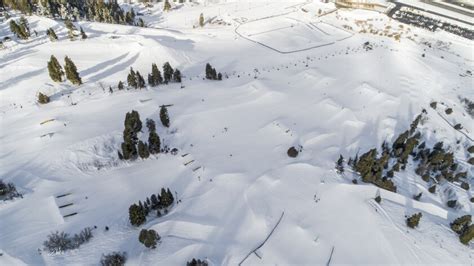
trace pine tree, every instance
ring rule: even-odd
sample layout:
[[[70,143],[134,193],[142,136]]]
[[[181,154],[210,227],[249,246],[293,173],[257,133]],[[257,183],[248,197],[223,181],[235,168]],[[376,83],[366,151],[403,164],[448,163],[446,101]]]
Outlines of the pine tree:
[[[150,131],[149,135],[148,144],[149,151],[151,154],[155,154],[160,153],[161,146],[161,142],[159,137],[158,134],[154,131]]]
[[[124,88],[123,82],[121,81],[119,81],[117,88],[118,86],[118,90],[123,90]]]
[[[169,62],[166,62],[163,66],[163,68],[164,82],[167,83],[170,81],[171,81],[174,71]]]
[[[39,91],[38,98],[38,103],[42,104],[46,104],[50,102],[50,100],[48,96],[40,92]]]
[[[165,106],[161,106],[160,113],[160,119],[164,127],[170,128],[170,122],[167,108]]]
[[[83,40],[88,38],[88,37],[84,31],[82,27],[80,27],[81,38],[83,39]]]
[[[163,10],[165,11],[169,11],[171,9],[171,5],[168,0],[165,0],[164,6]]]
[[[135,88],[137,88],[138,84],[137,85],[137,80],[135,70],[134,72],[133,68],[130,68],[130,72],[127,78],[128,86]]]
[[[204,27],[204,17],[203,13],[201,13],[199,19],[199,23],[200,27]]]
[[[49,62],[48,63],[48,71],[50,76],[53,81],[57,82],[61,82],[63,78],[64,73],[61,66],[56,58],[52,55]]]
[[[154,62],[152,65],[152,71],[150,76],[149,74],[149,82],[150,86],[156,86],[162,83],[163,81],[163,79],[161,73],[158,68],[156,64]]]
[[[336,169],[339,174],[345,173],[344,172],[344,167],[343,165],[344,159],[342,155],[340,155],[340,156],[336,163]]]
[[[145,88],[145,81],[143,77],[144,76],[140,76],[142,75],[137,71],[136,73],[137,87],[138,88]]]
[[[24,27],[16,23],[16,21],[12,20],[10,22],[10,29],[14,35],[15,34],[19,39],[25,40],[28,39],[29,35]]]
[[[139,18],[137,24],[137,26],[142,27],[146,27],[145,23],[142,18]]]
[[[68,57],[66,55],[65,60],[65,67],[66,77],[72,84],[77,85],[81,85],[82,83],[82,81],[80,77],[76,67],[72,60]]]
[[[138,153],[141,158],[144,159],[148,158],[150,154],[149,151],[148,146],[144,143],[141,141],[139,141],[138,144]]]
[[[49,28],[48,30],[47,28],[47,36],[49,36],[50,40],[53,41],[59,40],[58,39],[58,38],[53,28]]]
[[[218,78],[218,76],[216,70],[208,63],[207,62],[205,71],[206,79],[213,80],[217,80]],[[222,79],[222,74],[221,77],[220,79]]]
[[[30,32],[28,20],[23,16],[21,16],[19,21],[19,25],[23,35],[27,38],[26,39],[30,37]]]
[[[179,82],[180,84],[182,80],[181,78],[181,74],[179,70],[177,68],[174,72],[173,77],[173,81],[175,82]]]
[[[139,226],[142,224],[146,222],[146,216],[143,208],[136,204],[134,204],[129,207],[129,219],[131,224],[135,226]]]

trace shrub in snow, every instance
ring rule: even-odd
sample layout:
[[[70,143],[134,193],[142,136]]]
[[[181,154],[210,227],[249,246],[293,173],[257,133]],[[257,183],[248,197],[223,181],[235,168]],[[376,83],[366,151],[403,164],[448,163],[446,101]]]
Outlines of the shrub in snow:
[[[155,230],[151,229],[150,230],[142,229],[139,235],[139,242],[146,246],[145,247],[154,249],[155,247],[156,249],[157,240],[158,242],[161,238],[157,232]]]
[[[193,258],[190,262],[189,260],[186,265],[189,266],[208,266],[208,265],[207,261]]]
[[[92,228],[87,227],[82,230],[79,234],[76,234],[72,237],[69,236],[69,234],[62,232],[54,232],[49,235],[47,240],[43,242],[44,250],[48,251],[51,253],[58,253],[73,249],[79,248],[82,244],[87,243],[93,237],[92,232]]]
[[[0,200],[4,200],[4,201],[13,199],[14,198],[18,197],[22,197],[22,194],[18,193],[13,183],[4,183],[1,179],[0,182]]]
[[[453,109],[451,108],[447,108],[445,111],[446,114],[449,115],[453,113]]]
[[[451,208],[454,208],[456,206],[457,200],[450,200],[448,201],[447,202],[447,206]]]
[[[42,104],[46,104],[50,102],[50,98],[46,95],[40,92],[39,91],[38,98],[38,103]]]
[[[464,215],[454,220],[450,225],[451,229],[459,235],[459,239],[462,244],[468,245],[470,241],[474,238],[474,225],[470,223],[472,223],[472,216],[470,215]]]
[[[297,157],[299,153],[297,149],[294,147],[290,147],[287,152],[287,155],[292,158],[293,158]]]
[[[413,216],[407,218],[406,223],[408,227],[413,228],[417,227],[422,216],[422,214],[420,213],[419,213],[412,215]]]
[[[124,252],[121,253],[117,252],[113,252],[111,253],[106,255],[102,255],[101,261],[100,262],[102,266],[121,266],[125,265],[126,259],[126,253]]]

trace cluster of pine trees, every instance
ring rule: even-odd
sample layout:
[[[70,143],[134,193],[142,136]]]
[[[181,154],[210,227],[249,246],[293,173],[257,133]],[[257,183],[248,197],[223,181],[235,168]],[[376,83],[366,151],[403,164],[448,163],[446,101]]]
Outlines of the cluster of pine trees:
[[[18,22],[12,19],[10,22],[10,28],[11,32],[15,35],[20,39],[25,40],[29,38],[31,34],[30,33],[29,24],[27,20],[24,16],[21,16]]]
[[[410,159],[415,163],[415,173],[421,177],[421,179],[428,183],[429,192],[436,193],[436,185],[444,180],[452,182],[460,182],[462,188],[469,190],[469,185],[467,179],[468,172],[463,170],[461,166],[455,161],[454,153],[443,147],[443,142],[438,142],[431,148],[427,147],[426,142],[422,141],[420,133],[417,128],[427,110],[423,110],[422,114],[418,115],[410,125],[410,129],[400,134],[391,146],[384,142],[381,147],[382,153],[379,157],[377,149],[372,149],[358,157],[357,154],[354,159],[350,158],[347,164],[361,175],[362,181],[375,184],[379,187],[396,192],[396,187],[392,181],[395,172],[406,169],[407,164]],[[343,170],[343,159],[341,155],[336,164],[337,171]],[[457,203],[455,199],[447,200],[447,206],[455,208]],[[418,200],[422,197],[420,193],[412,197]]]
[[[19,197],[21,198],[22,196],[17,190],[14,184],[12,183],[4,183],[3,180],[0,179],[0,200],[4,200],[4,201],[13,199]]]
[[[212,67],[209,63],[206,64],[205,73],[206,79],[213,80],[222,80],[222,74],[220,73],[221,72],[217,73],[216,69]]]
[[[67,80],[69,80],[72,84],[76,85],[80,85],[82,84],[82,80],[80,77],[76,67],[72,60],[67,56],[65,58],[65,63],[64,72],[62,67],[54,55],[52,55],[49,62],[48,63],[48,71],[50,76],[53,81],[58,82],[62,82],[63,80],[64,75],[65,75]]]
[[[182,82],[181,72],[177,69],[173,69],[169,63],[170,62],[166,62],[163,66],[163,76],[155,63],[152,64],[151,72],[148,76],[148,83],[152,88],[161,84],[167,84],[170,82]],[[127,77],[128,86],[137,89],[145,88],[146,85],[145,80],[139,71],[134,71],[134,69],[130,67],[130,72]],[[119,90],[123,87],[123,83],[119,81]]]
[[[150,154],[157,154],[161,152],[161,143],[160,138],[156,131],[156,125],[153,119],[147,119],[146,123],[149,133],[148,144],[138,139],[138,134],[142,128],[142,124],[138,111],[133,110],[126,114],[125,123],[124,121],[125,128],[123,134],[124,141],[121,146],[122,150],[118,152],[119,159],[130,160],[136,159],[139,155],[143,159],[148,158]],[[160,119],[165,127],[169,127],[169,118],[167,110],[165,106],[162,106],[160,112]]]
[[[164,214],[168,214],[168,209],[171,207],[175,200],[173,195],[169,188],[167,189],[162,188],[160,193],[151,195],[151,197],[147,197],[143,204],[140,200],[138,204],[132,204],[129,208],[129,219],[131,224],[135,226],[139,226],[146,222],[147,217],[151,211],[156,211],[156,216],[160,217]]]
[[[78,20],[82,19],[90,21],[118,24],[124,24],[141,26],[145,26],[144,20],[139,19],[136,22],[136,14],[133,9],[126,11],[118,4],[117,0],[3,0],[3,5],[6,7],[21,11],[22,13],[30,14],[34,13],[38,15],[48,17],[60,19]]]
[[[193,258],[192,260],[187,262],[186,265],[189,266],[208,266],[208,262],[204,260],[198,259]]]

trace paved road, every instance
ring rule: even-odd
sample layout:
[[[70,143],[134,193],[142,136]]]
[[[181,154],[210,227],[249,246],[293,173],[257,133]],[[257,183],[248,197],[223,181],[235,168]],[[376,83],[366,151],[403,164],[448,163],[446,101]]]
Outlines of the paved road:
[[[389,17],[393,17],[391,16],[402,7],[407,7],[424,11],[425,12],[435,15],[446,18],[473,26],[474,26],[474,23],[470,21],[466,21],[455,17],[453,17],[443,14],[429,10],[424,9],[417,6],[407,4],[398,2],[397,0],[387,0],[390,2],[396,5],[396,7],[391,10],[388,14]],[[426,0],[428,1],[422,0],[423,1],[421,2],[428,3],[435,6],[437,5],[448,10],[450,10],[458,13],[467,15],[472,17],[472,14],[466,11],[462,11],[458,9],[440,4],[432,1]]]

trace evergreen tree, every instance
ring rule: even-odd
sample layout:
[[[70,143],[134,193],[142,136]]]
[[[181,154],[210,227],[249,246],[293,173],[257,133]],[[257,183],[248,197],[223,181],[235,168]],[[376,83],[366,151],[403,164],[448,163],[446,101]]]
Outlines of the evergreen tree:
[[[83,39],[83,40],[88,38],[88,37],[84,31],[82,27],[80,27],[81,38]]]
[[[53,28],[51,28],[47,29],[47,33],[46,31],[48,37],[49,37],[51,41],[55,41],[59,39],[58,38]]]
[[[217,76],[217,80],[222,80],[222,74],[219,72]]]
[[[25,40],[28,39],[29,35],[24,27],[16,23],[16,21],[12,20],[10,22],[10,29],[12,33],[16,35],[19,39]]]
[[[155,121],[151,119],[147,119],[146,121],[146,125],[150,133],[151,132],[156,132],[156,126]]]
[[[157,133],[154,131],[150,131],[149,135],[148,144],[149,151],[151,154],[155,154],[160,153],[161,146],[161,142],[159,137]]]
[[[169,128],[170,124],[170,122],[167,108],[165,106],[161,106],[160,111],[160,119],[164,127],[165,127]]]
[[[46,104],[50,102],[50,100],[48,96],[40,92],[39,91],[38,98],[38,103],[42,104]]]
[[[165,0],[164,6],[163,10],[165,11],[169,11],[171,9],[171,5],[168,0]]]
[[[123,90],[124,88],[123,82],[121,81],[119,81],[117,88],[118,86],[118,90]]]
[[[173,80],[174,82],[178,82],[180,83],[182,81],[181,76],[181,74],[179,70],[177,68],[174,72],[173,76]]]
[[[26,38],[30,37],[31,33],[30,32],[28,20],[23,16],[21,16],[19,21],[19,25],[21,29],[23,34],[24,34]]]
[[[135,88],[139,87],[138,86],[136,74],[134,70],[132,69],[134,68],[130,68],[130,72],[127,78],[128,86]]]
[[[142,18],[139,18],[137,24],[137,26],[142,27],[146,27],[145,23]]]
[[[140,76],[142,75],[137,71],[136,73],[137,87],[138,88],[145,88],[145,81],[143,77],[144,76]]]
[[[218,80],[218,76],[216,70],[208,63],[207,62],[205,71],[206,77],[206,79],[213,80]],[[222,76],[221,74],[221,78],[222,80]]]
[[[200,27],[204,27],[204,17],[203,13],[201,13],[199,19],[199,23]]]
[[[164,82],[167,83],[170,81],[171,81],[174,71],[169,62],[166,62],[163,66],[163,68]]]
[[[129,219],[131,224],[135,226],[139,226],[146,222],[146,216],[143,208],[136,204],[134,204],[129,207]]]
[[[340,156],[336,163],[336,169],[339,174],[340,174],[344,173],[344,164],[343,166],[344,159],[342,155],[340,155]]]
[[[163,81],[163,79],[161,73],[158,68],[156,64],[154,62],[152,65],[152,71],[150,76],[149,74],[149,82],[150,86],[156,86],[162,83]]]
[[[138,144],[138,153],[141,158],[144,159],[148,158],[150,154],[149,151],[147,144],[146,144],[141,141],[139,141]]]
[[[76,67],[72,60],[68,57],[66,55],[65,60],[65,67],[66,77],[72,84],[77,85],[81,85],[82,83],[82,81],[80,77]]]
[[[50,76],[53,81],[57,82],[61,82],[63,78],[64,73],[61,66],[56,58],[52,55],[49,62],[48,63],[48,71]]]

